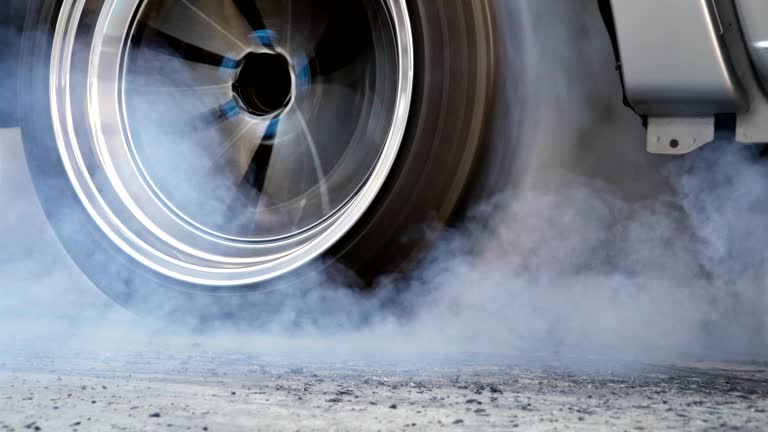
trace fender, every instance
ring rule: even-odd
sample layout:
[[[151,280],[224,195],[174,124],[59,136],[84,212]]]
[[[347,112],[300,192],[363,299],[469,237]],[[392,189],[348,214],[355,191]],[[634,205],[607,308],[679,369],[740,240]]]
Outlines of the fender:
[[[768,17],[768,2],[764,0],[736,0],[738,15],[746,42],[755,68],[760,78],[763,90],[768,90],[768,24],[766,20]]]
[[[725,39],[721,21],[713,2],[706,0],[671,1],[667,0],[613,0],[612,4],[626,93],[631,104],[638,113],[656,116],[698,116],[746,111],[746,92],[735,71]]]
[[[763,49],[761,36],[768,36],[768,26],[757,19],[768,9],[764,0],[691,0],[681,1],[659,0],[610,0],[615,47],[618,52],[626,99],[636,112],[647,117],[648,134],[647,147],[651,153],[674,154],[687,153],[721,136],[747,143],[768,143],[768,100],[763,89],[768,87],[768,42]],[[762,59],[764,67],[761,74],[754,72],[760,69]]]

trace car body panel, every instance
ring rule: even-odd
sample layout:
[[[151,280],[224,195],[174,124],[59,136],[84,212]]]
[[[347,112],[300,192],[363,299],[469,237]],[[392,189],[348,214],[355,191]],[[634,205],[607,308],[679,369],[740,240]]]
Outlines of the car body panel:
[[[647,125],[647,148],[649,152],[674,155],[687,153],[719,137],[745,143],[768,144],[768,2],[761,0],[610,0],[612,22],[607,27],[615,31],[615,42],[626,99],[634,110],[643,116]]]
[[[699,116],[717,113],[729,113],[746,111],[748,105],[746,93],[732,64],[715,4],[709,0],[611,0],[626,94],[633,108],[640,114],[658,116]]]
[[[735,0],[744,39],[746,44],[756,71],[757,71],[764,90],[768,89],[768,1],[764,0]]]

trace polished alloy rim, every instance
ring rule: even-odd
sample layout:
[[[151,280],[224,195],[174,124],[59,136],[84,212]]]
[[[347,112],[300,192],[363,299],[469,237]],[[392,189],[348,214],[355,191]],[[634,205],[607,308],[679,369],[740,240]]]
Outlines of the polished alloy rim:
[[[284,275],[323,253],[353,226],[377,195],[392,166],[406,127],[413,82],[413,42],[404,0],[225,0],[219,3],[202,0],[64,1],[53,41],[50,88],[53,124],[59,150],[72,184],[92,218],[115,244],[145,265],[169,277],[198,285],[233,286],[256,283]]]

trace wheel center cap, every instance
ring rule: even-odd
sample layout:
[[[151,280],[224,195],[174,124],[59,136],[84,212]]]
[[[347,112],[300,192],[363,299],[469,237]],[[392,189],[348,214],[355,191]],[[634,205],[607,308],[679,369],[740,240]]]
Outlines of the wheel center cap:
[[[293,98],[294,78],[291,62],[286,56],[278,52],[263,52],[255,53],[251,52],[242,59],[242,64],[232,88],[236,101],[241,109],[255,116],[264,117],[280,115],[290,104]]]

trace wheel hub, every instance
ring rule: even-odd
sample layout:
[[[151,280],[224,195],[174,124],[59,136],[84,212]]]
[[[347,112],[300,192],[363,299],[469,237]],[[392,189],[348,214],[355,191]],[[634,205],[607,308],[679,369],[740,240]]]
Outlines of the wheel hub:
[[[277,116],[287,108],[293,99],[295,76],[291,62],[283,53],[273,51],[257,52],[250,52],[240,61],[242,65],[232,86],[234,98],[240,108],[247,113],[258,117]]]

